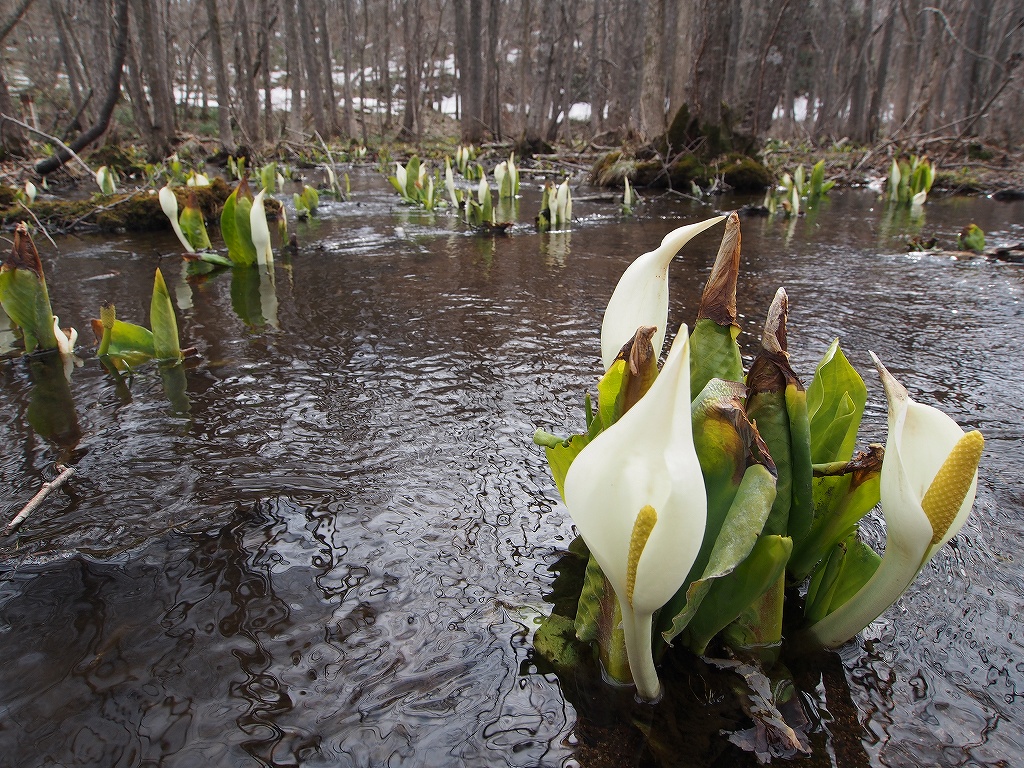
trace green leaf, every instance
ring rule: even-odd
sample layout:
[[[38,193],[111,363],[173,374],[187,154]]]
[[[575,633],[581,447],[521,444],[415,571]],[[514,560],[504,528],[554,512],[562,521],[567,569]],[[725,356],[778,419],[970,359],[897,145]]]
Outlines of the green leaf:
[[[198,251],[211,248],[211,244],[202,213],[194,203],[194,194],[191,195],[179,218],[179,223],[185,236],[193,247]]]
[[[758,540],[775,498],[775,478],[767,468],[759,464],[753,464],[746,471],[718,535],[710,539],[706,535],[705,542],[711,541],[712,548],[701,577],[685,586],[685,598],[680,600],[680,593],[662,610],[661,626],[670,625],[661,634],[669,643],[686,628],[706,598],[715,581],[729,575],[747,557]]]
[[[151,331],[141,326],[115,319],[110,335],[110,342],[106,352],[108,357],[123,361],[130,367],[134,367],[155,357],[153,335]]]
[[[305,208],[308,209],[311,214],[315,214],[319,206],[319,195],[316,189],[306,184],[303,189],[302,200]]]
[[[53,328],[53,316],[44,277],[29,269],[4,265],[0,270],[0,303],[14,324],[22,329],[26,352],[30,353],[37,349],[57,349],[57,342]]]
[[[178,330],[172,303],[162,274],[158,267],[155,274],[154,286],[150,310],[150,318],[153,334],[154,356],[160,360],[181,360],[182,356],[178,334]]]
[[[603,668],[610,677],[622,683],[632,682],[625,646],[620,605],[614,592],[594,558],[590,556],[579,601],[575,624],[576,635],[582,641],[597,644]]]
[[[704,655],[708,644],[718,633],[738,618],[778,581],[784,570],[792,549],[792,539],[775,535],[760,536],[745,558],[728,574],[712,583],[701,606],[687,628],[687,646],[697,654]]]
[[[728,381],[742,382],[744,378],[742,359],[737,341],[739,330],[737,325],[722,325],[709,318],[698,319],[694,325],[690,338],[691,388],[691,398],[696,398],[711,379],[719,378]]]
[[[221,232],[230,257],[234,264],[241,266],[250,266],[256,263],[257,255],[251,237],[251,228],[249,216],[252,203],[244,178],[226,200],[221,216]]]

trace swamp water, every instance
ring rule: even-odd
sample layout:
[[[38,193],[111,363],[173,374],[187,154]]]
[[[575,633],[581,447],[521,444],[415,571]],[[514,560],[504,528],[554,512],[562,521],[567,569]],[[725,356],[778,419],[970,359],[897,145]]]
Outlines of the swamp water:
[[[88,343],[68,389],[50,372],[17,359],[0,366],[0,455],[6,523],[64,460],[78,473],[0,547],[0,762],[24,766],[458,766],[755,765],[726,738],[747,726],[730,676],[681,654],[662,670],[667,696],[654,708],[588,680],[558,680],[534,654],[530,638],[573,530],[532,432],[539,426],[564,434],[582,429],[584,390],[594,391],[600,367],[598,337],[603,306],[625,265],[676,227],[748,201],[717,197],[707,205],[665,197],[645,203],[636,219],[622,219],[610,204],[576,202],[573,232],[538,235],[526,224],[497,239],[466,236],[452,215],[416,213],[400,207],[381,178],[357,175],[352,203],[324,203],[318,221],[295,224],[301,249],[276,267],[276,302],[226,273],[186,283],[176,256],[160,262],[177,305],[182,342],[202,355],[176,384],[146,365],[122,388],[102,370]],[[1024,380],[1024,269],[1016,264],[903,252],[904,239],[921,225],[888,217],[871,192],[837,190],[819,213],[789,222],[744,218],[739,303],[745,348],[753,348],[775,289],[784,284],[790,296],[790,349],[795,369],[807,384],[818,359],[836,335],[870,388],[862,440],[884,441],[886,404],[867,354],[872,349],[920,402],[933,404],[987,437],[974,513],[961,533],[933,559],[901,601],[839,652],[787,658],[810,720],[812,756],[793,759],[797,766],[1014,766],[1024,752],[1024,582],[1018,561],[1024,532]],[[171,237],[63,239],[58,255],[39,238],[54,310],[84,337],[103,299],[113,300],[122,319],[148,324],[149,295],[159,255],[177,251]],[[948,242],[972,220],[994,241],[1024,241],[1024,204],[935,198],[925,208],[924,230]],[[722,232],[716,227],[690,243],[672,266],[670,327],[692,320]],[[863,523],[872,544],[885,541],[877,513]],[[524,221],[536,213],[535,194],[520,202]]]

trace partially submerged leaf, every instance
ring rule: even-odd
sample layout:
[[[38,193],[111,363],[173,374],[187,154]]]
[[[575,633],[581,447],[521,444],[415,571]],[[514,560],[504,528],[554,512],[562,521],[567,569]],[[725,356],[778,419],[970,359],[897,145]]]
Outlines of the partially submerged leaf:
[[[23,332],[26,352],[30,353],[37,349],[56,349],[58,345],[54,330],[53,316],[40,258],[26,226],[23,222],[17,225],[14,235],[14,245],[6,261],[0,269],[0,302],[9,317]]]
[[[154,356],[160,360],[181,360],[182,356],[178,334],[178,330],[173,307],[166,284],[159,268],[155,272],[153,295],[151,300],[150,319],[153,335]]]

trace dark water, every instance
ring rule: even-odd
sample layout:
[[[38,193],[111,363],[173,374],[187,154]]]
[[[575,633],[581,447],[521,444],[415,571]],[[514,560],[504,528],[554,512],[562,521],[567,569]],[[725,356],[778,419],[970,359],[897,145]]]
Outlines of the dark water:
[[[184,397],[150,365],[121,388],[102,370],[86,343],[69,389],[48,371],[15,360],[1,366],[0,461],[6,521],[65,460],[79,473],[0,548],[0,762],[25,766],[386,766],[735,765],[746,762],[719,733],[745,727],[722,683],[690,659],[669,662],[666,700],[652,712],[587,681],[559,680],[534,660],[530,637],[573,529],[531,435],[538,425],[564,434],[582,426],[582,393],[597,381],[600,313],[623,267],[673,228],[744,202],[720,197],[709,206],[670,198],[649,201],[637,219],[622,221],[611,204],[577,202],[573,232],[538,236],[526,223],[497,240],[467,237],[452,219],[397,208],[382,179],[356,175],[354,203],[325,203],[319,222],[297,225],[302,248],[276,268],[276,310],[236,312],[247,289],[229,273],[187,284],[169,237],[65,239],[57,255],[40,241],[55,311],[84,334],[101,301],[114,300],[121,318],[146,324],[154,266],[161,264],[177,302],[182,339],[202,354],[186,371]],[[796,369],[808,379],[818,358],[836,334],[868,383],[871,401],[863,441],[884,439],[884,402],[866,352],[873,349],[920,401],[937,405],[987,438],[975,513],[960,535],[927,566],[913,589],[853,644],[794,667],[813,726],[814,765],[939,766],[1015,765],[1024,750],[1024,655],[1021,641],[1024,431],[1024,268],[1009,264],[904,253],[905,234],[920,228],[949,240],[972,219],[995,241],[1024,241],[1024,206],[983,200],[930,201],[924,223],[890,222],[869,192],[838,192],[814,221],[744,220],[740,309],[750,345],[778,284],[791,298],[790,346]],[[691,321],[721,233],[714,230],[691,243],[673,268],[670,325]],[[521,204],[524,222],[537,212],[532,193]],[[881,542],[881,526],[872,519],[866,533]]]

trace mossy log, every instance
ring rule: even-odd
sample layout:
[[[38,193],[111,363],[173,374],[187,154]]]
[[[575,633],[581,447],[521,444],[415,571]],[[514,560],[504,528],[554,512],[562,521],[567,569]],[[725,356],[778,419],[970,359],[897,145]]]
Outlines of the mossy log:
[[[612,151],[598,158],[591,172],[593,180],[601,186],[621,186],[626,177],[637,187],[669,187],[688,191],[692,183],[707,189],[720,180],[737,192],[764,191],[773,181],[772,173],[755,156],[758,147],[753,139],[734,130],[727,110],[723,115],[723,123],[717,126],[699,124],[695,117],[691,117],[687,106],[683,105],[677,112],[666,133],[648,144],[634,150],[625,149]]]
[[[147,232],[171,229],[169,221],[161,208],[156,190],[145,190],[132,193],[107,196],[95,195],[87,199],[73,200],[39,199],[26,207],[19,203],[14,190],[0,186],[0,215],[4,227],[9,228],[22,221],[33,223],[33,214],[45,228],[53,232],[64,233],[85,230],[108,232]],[[225,201],[233,189],[224,180],[216,178],[206,187],[173,187],[181,211],[188,201],[189,194],[193,192],[207,225],[217,225]],[[276,220],[281,210],[281,203],[268,197],[265,204],[268,219]]]

